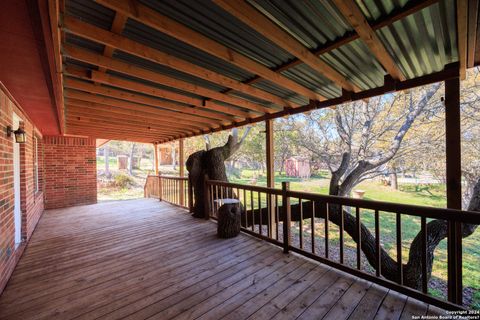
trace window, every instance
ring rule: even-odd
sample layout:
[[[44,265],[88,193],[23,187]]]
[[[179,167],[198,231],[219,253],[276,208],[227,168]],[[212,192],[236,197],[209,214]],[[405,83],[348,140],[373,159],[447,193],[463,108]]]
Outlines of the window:
[[[34,182],[35,192],[38,192],[39,190],[39,181],[38,162],[38,141],[37,137],[34,137],[33,141],[33,145],[34,151],[33,149],[34,155],[33,154],[34,160]]]

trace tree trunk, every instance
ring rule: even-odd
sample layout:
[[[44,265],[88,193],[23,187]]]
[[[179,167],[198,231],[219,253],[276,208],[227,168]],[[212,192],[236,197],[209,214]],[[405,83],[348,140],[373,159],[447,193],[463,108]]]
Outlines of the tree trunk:
[[[392,189],[397,190],[398,190],[398,177],[396,171],[395,171],[390,174],[390,185]]]
[[[172,144],[172,152],[171,150],[172,162],[173,169],[175,172],[176,168],[176,155],[175,144]]]
[[[236,236],[240,233],[241,219],[241,210],[239,204],[223,204],[218,210],[218,216],[217,233],[218,237],[223,238],[231,238]]]

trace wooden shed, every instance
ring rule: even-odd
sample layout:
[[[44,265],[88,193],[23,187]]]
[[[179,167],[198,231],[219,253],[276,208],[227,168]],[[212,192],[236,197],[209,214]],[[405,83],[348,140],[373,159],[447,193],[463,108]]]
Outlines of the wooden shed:
[[[310,165],[310,160],[306,158],[300,157],[291,157],[286,160],[285,165],[286,175],[290,177],[309,178],[310,178],[311,174]]]

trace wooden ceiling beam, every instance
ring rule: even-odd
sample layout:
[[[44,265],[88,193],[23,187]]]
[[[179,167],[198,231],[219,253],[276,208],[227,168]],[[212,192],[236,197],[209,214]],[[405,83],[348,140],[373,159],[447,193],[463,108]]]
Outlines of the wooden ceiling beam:
[[[128,19],[126,16],[117,12],[112,23],[111,29],[110,29],[113,33],[118,34],[120,34],[124,28],[125,25]],[[113,47],[108,45],[105,45],[103,55],[107,57],[112,57],[113,53],[116,48]],[[107,69],[102,67],[98,70],[105,73]]]
[[[371,28],[376,31],[419,11],[427,7],[439,2],[439,0],[410,0],[404,7],[393,10],[390,14],[380,18],[378,20],[371,24]],[[318,48],[310,51],[316,56],[322,55],[354,41],[360,38],[358,34],[355,32],[350,32],[332,41],[326,43]],[[295,58],[273,69],[277,73],[288,70],[303,63],[299,58]],[[261,80],[261,78],[257,76],[243,82],[247,84],[252,84]]]
[[[67,98],[66,101],[70,106],[75,106],[91,110],[93,112],[106,112],[113,115],[121,115],[128,118],[151,121],[161,124],[166,127],[183,129],[188,130],[195,132],[201,133],[205,127],[200,126],[193,124],[179,124],[178,122],[166,119],[165,120],[166,116],[153,116],[150,114],[144,114],[140,112],[135,111],[92,102],[77,99]]]
[[[280,74],[278,74],[262,64],[239,53],[234,50],[223,45],[180,23],[134,0],[129,1],[115,0],[94,0],[97,2],[115,11],[119,12],[148,26],[208,53],[212,55],[248,71],[287,89],[314,100],[323,100],[324,98],[319,94]]]
[[[64,80],[64,87],[92,93],[99,94],[115,98],[153,106],[173,111],[196,115],[215,120],[235,121],[233,117],[212,111],[202,110],[177,104],[172,102],[164,101],[154,98],[129,92],[123,90],[119,90],[102,86],[96,86],[92,84],[66,77]]]
[[[335,5],[344,16],[377,59],[388,73],[396,80],[405,80],[405,77],[379,38],[366,19],[364,15],[354,0],[334,0]]]
[[[189,134],[193,134],[195,133],[179,132],[174,132],[151,129],[147,127],[132,124],[127,126],[120,121],[106,120],[101,119],[98,117],[82,115],[71,115],[67,114],[66,119],[71,123],[76,123],[80,125],[89,124],[94,124],[98,125],[102,127],[106,130],[111,129],[116,129],[123,130],[124,133],[127,134],[134,131],[137,132],[156,136],[160,135],[172,137],[181,136],[185,136]]]
[[[233,87],[240,92],[258,97],[261,90],[247,85],[191,63],[170,55],[117,34],[96,27],[90,24],[69,16],[64,16],[63,25],[65,31],[90,40],[110,46],[133,55],[195,76],[229,88]],[[252,102],[248,100],[231,96],[218,92],[204,88],[199,87],[184,81],[170,78],[170,81],[164,85],[187,91],[194,90],[196,94],[263,113],[270,113],[278,110]],[[281,106],[292,105],[286,101],[273,95],[269,95],[267,101],[273,100]],[[260,99],[266,99],[265,93]],[[246,91],[245,86],[251,89]]]
[[[79,126],[86,126],[84,125],[97,126],[106,130],[112,129],[115,130],[119,130],[126,134],[133,133],[144,134],[147,136],[160,136],[173,138],[176,136],[186,136],[185,132],[180,134],[150,129],[146,127],[127,125],[123,123],[118,123],[113,121],[103,120],[85,116],[82,117],[78,116],[71,116],[67,114],[66,118],[68,123],[72,124],[76,124]]]
[[[182,126],[177,126],[158,120],[141,117],[126,115],[122,113],[112,112],[108,110],[100,108],[97,105],[90,103],[76,100],[66,99],[66,105],[68,105],[68,111],[70,115],[87,115],[91,114],[99,118],[111,119],[123,121],[130,123],[145,125],[152,127],[161,128],[159,129],[180,133],[184,132],[197,133],[202,133],[198,130]]]
[[[81,91],[71,90],[65,90],[65,98],[71,98],[102,105],[109,106],[115,109],[128,111],[134,115],[138,114],[143,116],[157,119],[158,118],[162,118],[167,122],[189,125],[203,129],[213,128],[217,126],[215,121],[208,120],[208,119],[192,115],[188,115],[172,111],[164,110],[159,110],[158,108],[147,105],[140,104],[92,94]]]
[[[98,71],[85,69],[80,67],[66,66],[64,74],[80,79],[92,81],[97,84],[103,84],[152,96],[163,99],[165,99],[186,104],[200,108],[202,110],[212,110],[224,113],[228,115],[240,117],[242,119],[249,118],[260,113],[251,113],[238,109],[238,108],[225,106],[211,101],[203,101],[200,99],[155,87],[147,85],[137,82],[110,75]]]
[[[212,101],[203,101],[197,98],[190,97],[166,90],[160,89],[155,87],[132,81],[123,79],[105,74],[92,70],[91,75],[92,80],[104,84],[149,95],[164,99],[166,99],[191,105],[195,106],[201,109],[208,109],[243,118],[243,119],[251,117],[255,115],[262,114],[257,112],[253,113],[247,112],[237,108],[221,105]]]
[[[213,0],[217,5],[277,45],[293,55],[309,66],[323,76],[329,79],[342,88],[348,91],[359,91],[360,89],[348,80],[348,79],[312,53],[310,50],[288,33],[281,28],[252,6],[243,0],[233,2],[228,0]]]
[[[65,122],[63,94],[63,82],[62,71],[63,65],[61,50],[61,40],[60,17],[61,6],[58,0],[48,0],[48,12],[50,25],[51,37],[53,49],[53,65],[55,73],[52,77],[53,87],[53,92],[55,97],[56,111],[58,119],[59,130],[61,134],[65,134]]]
[[[480,45],[480,44],[476,43],[477,39],[478,16],[479,14],[479,0],[468,0],[468,28],[467,35],[468,33],[467,46],[467,68],[472,68],[475,64],[475,53],[476,47]]]
[[[457,8],[456,6],[457,18],[457,38],[458,52],[460,68],[460,79],[463,80],[466,78],[467,58],[467,43],[468,31],[467,27],[468,13],[468,0],[456,0]]]
[[[134,133],[126,134],[120,130],[116,130],[112,129],[108,131],[104,130],[102,127],[94,126],[85,126],[79,127],[78,125],[66,123],[67,134],[87,136],[89,137],[105,139],[113,140],[128,141],[134,141],[138,142],[149,143],[163,141],[168,141],[167,137],[159,135],[146,135],[139,133]]]

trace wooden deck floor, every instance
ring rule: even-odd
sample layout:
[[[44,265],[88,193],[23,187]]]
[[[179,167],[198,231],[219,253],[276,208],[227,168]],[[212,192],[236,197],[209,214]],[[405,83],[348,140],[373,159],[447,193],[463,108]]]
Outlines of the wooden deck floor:
[[[439,312],[435,308],[296,255],[284,255],[281,249],[246,235],[228,240],[216,239],[216,224],[190,217],[184,210],[150,199],[140,199],[47,211],[42,218],[35,233],[0,300],[0,319],[147,319],[323,319],[411,319],[411,315],[419,315]]]

